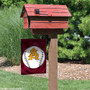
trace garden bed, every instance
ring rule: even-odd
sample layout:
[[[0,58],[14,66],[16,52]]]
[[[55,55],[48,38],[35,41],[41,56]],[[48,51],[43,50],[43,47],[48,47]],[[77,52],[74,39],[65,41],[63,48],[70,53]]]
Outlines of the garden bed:
[[[61,79],[59,80],[64,79],[79,80],[90,80],[90,65],[88,64],[78,64],[64,63],[58,63],[58,79]],[[3,65],[5,66],[2,65],[0,68],[0,69],[4,70],[8,72],[11,72],[21,74],[21,66],[20,65],[18,66],[7,66]],[[47,70],[46,74],[32,74],[31,76],[39,77],[48,78],[48,71],[49,73],[48,68],[48,59],[47,62],[47,68],[46,72]],[[2,60],[4,60],[3,57]],[[0,60],[1,62],[1,58]]]

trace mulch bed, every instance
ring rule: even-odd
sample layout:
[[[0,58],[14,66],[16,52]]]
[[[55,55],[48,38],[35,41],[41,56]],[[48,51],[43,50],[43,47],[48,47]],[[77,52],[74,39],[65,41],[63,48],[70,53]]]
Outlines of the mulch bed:
[[[58,79],[61,79],[59,80],[64,79],[79,80],[90,80],[90,65],[88,64],[78,64],[64,63],[58,63]],[[4,66],[2,63],[1,65],[1,60],[3,62],[5,62],[5,58],[2,58],[1,56],[0,60],[0,64],[1,66],[0,67],[1,70],[4,70],[10,72],[21,74],[21,66],[20,65],[18,66]],[[49,63],[47,59],[47,68],[46,72],[47,70],[46,74],[33,74],[29,76],[33,76],[38,77],[48,78],[48,71],[49,73],[48,68],[48,63]]]

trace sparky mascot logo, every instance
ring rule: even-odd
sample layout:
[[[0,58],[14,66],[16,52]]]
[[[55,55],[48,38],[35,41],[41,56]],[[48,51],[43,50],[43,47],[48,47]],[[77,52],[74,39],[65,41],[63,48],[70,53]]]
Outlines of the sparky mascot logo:
[[[40,48],[36,46],[32,46],[28,48],[27,48],[24,52],[22,56],[23,63],[28,67],[33,69],[36,68],[40,67],[43,63],[45,59],[45,55],[44,51]]]
[[[30,57],[29,60],[36,59],[34,60],[38,60],[39,54],[38,54],[36,49],[34,47],[33,50],[32,48],[30,52],[31,54],[27,57]]]

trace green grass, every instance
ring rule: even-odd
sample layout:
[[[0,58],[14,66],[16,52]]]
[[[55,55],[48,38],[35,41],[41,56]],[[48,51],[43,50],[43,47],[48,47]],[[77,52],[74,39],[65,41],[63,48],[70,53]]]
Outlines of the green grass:
[[[0,70],[0,88],[22,88],[22,90],[48,90],[48,79],[46,79],[38,77],[33,77],[28,75],[24,76],[12,73],[11,73],[4,71]],[[58,90],[90,90],[90,80],[59,80],[58,83]]]

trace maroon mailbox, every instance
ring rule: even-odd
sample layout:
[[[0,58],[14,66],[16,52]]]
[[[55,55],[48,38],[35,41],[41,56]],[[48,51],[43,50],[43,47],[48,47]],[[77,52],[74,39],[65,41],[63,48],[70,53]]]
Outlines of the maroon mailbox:
[[[67,6],[65,5],[48,5],[42,4],[44,5],[40,4],[24,4],[21,15],[22,19],[23,17],[24,23],[23,21],[24,25],[24,29],[29,29],[30,27],[30,31],[34,34],[38,34],[47,35],[52,33],[57,34],[58,34],[62,33],[63,29],[69,28],[68,27],[68,17],[72,16],[71,15],[68,10]]]

